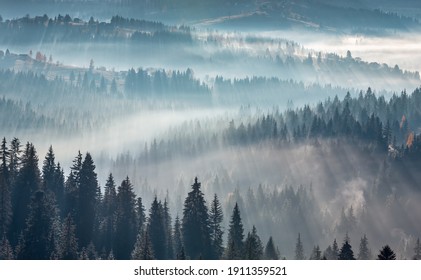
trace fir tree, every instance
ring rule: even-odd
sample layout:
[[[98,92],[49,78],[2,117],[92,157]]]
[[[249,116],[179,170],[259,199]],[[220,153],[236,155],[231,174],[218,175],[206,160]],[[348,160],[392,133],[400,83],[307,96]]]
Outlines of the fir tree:
[[[310,260],[320,260],[322,259],[321,252],[319,245],[315,246],[314,246],[313,250],[310,256]]]
[[[300,233],[299,232],[297,239],[295,251],[295,259],[298,260],[304,260],[305,258],[303,246],[301,239]]]
[[[38,167],[38,158],[33,144],[27,143],[25,149],[22,159],[22,166],[16,179],[16,184],[13,190],[13,205],[12,203],[13,214],[11,228],[12,234],[10,235],[16,238],[10,240],[12,244],[16,244],[17,238],[26,227],[26,223],[30,210],[31,198],[33,195],[40,187],[41,180],[40,171]]]
[[[176,216],[174,226],[173,238],[174,238],[173,242],[174,248],[174,252],[176,256],[176,257],[180,254],[183,247],[182,239],[181,224],[180,220],[178,216]]]
[[[206,259],[211,258],[211,246],[209,222],[208,211],[203,193],[200,189],[201,185],[196,176],[191,192],[189,192],[184,204],[182,224],[182,232],[186,255],[192,259],[197,259],[201,256]]]
[[[62,176],[60,168],[56,166],[55,160],[55,156],[53,150],[51,145],[43,162],[42,173],[42,179],[44,191],[53,194],[57,204],[61,206],[63,203],[64,188],[64,184],[61,180],[61,176]]]
[[[99,188],[97,180],[97,175],[95,172],[95,166],[90,153],[87,153],[81,167],[79,175],[79,184],[78,195],[76,231],[80,247],[87,247],[93,239],[94,229],[96,223],[97,209],[97,205],[99,201]]]
[[[64,219],[61,232],[60,245],[60,256],[59,258],[63,260],[74,260],[78,259],[79,252],[78,251],[78,243],[75,234],[75,226],[71,215],[69,213],[68,216]]]
[[[264,256],[265,259],[268,260],[277,260],[279,259],[279,255],[274,245],[273,239],[271,235],[265,247]]]
[[[361,239],[360,241],[360,245],[359,249],[358,258],[360,260],[369,260],[372,258],[370,248],[369,250],[368,244],[368,240],[365,234]]]
[[[245,259],[252,260],[258,260],[262,258],[263,254],[263,246],[259,236],[257,235],[257,231],[254,225],[251,233],[249,232],[246,239],[244,243],[244,254]]]
[[[23,246],[18,257],[19,259],[36,260],[45,260],[50,259],[51,255],[56,251],[56,246],[54,238],[56,236],[58,229],[55,222],[58,218],[55,206],[49,198],[43,191],[40,190],[34,193],[30,206],[30,212],[28,216],[26,228],[24,232],[24,239]]]
[[[122,184],[118,187],[117,202],[116,231],[115,234],[114,247],[113,251],[116,259],[122,259],[126,260],[130,258],[136,238],[137,229],[136,226],[135,198],[132,185],[128,177],[120,183]]]
[[[216,259],[220,259],[222,256],[224,248],[223,247],[223,232],[221,228],[221,224],[223,219],[223,215],[222,210],[220,203],[216,194],[215,193],[211,206],[209,215],[211,239],[213,252]]]
[[[227,259],[242,259],[243,255],[244,247],[243,238],[244,240],[244,231],[239,208],[237,202],[234,207],[229,226],[228,235],[228,246],[226,250],[225,255]]]
[[[339,260],[355,260],[354,255],[352,248],[352,247],[349,242],[350,242],[348,235],[346,233],[346,236],[343,244],[340,250],[338,257]]]
[[[101,238],[102,248],[104,248],[106,254],[109,254],[112,249],[115,236],[116,224],[117,200],[117,196],[116,187],[113,176],[110,172],[105,185],[104,196],[102,202],[102,220],[100,224]]]
[[[3,234],[3,236],[0,242],[0,260],[13,260],[14,258],[14,254],[13,249],[10,244],[5,234]]]
[[[8,233],[10,222],[11,224],[12,214],[11,194],[10,185],[10,176],[8,164],[9,154],[6,144],[7,144],[4,137],[1,145],[0,156],[0,165],[1,163],[0,170],[0,237]]]
[[[167,230],[165,226],[164,215],[163,207],[161,202],[157,200],[157,197],[155,196],[150,209],[149,217],[148,221],[149,233],[155,258],[159,260],[167,259]]]
[[[415,252],[413,259],[416,260],[421,260],[421,245],[419,237],[416,242],[416,245],[414,249],[414,254]]]
[[[390,245],[385,245],[380,251],[379,255],[378,256],[378,260],[396,260],[396,255],[393,251],[389,246]]]
[[[142,232],[144,228],[146,221],[146,216],[145,211],[146,211],[142,201],[142,197],[138,197],[136,201],[136,208],[137,220],[138,232]]]
[[[166,235],[166,247],[167,254],[166,258],[169,259],[174,259],[173,240],[172,222],[167,200],[164,201],[163,210],[163,218]]]
[[[138,234],[138,235],[131,257],[134,260],[152,260],[154,259],[154,255],[151,241],[149,233],[149,230],[148,225],[145,230]]]

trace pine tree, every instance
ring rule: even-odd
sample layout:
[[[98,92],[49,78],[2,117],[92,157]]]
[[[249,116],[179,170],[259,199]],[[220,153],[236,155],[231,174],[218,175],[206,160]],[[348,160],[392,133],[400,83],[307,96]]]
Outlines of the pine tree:
[[[28,142],[26,145],[22,160],[22,166],[18,173],[16,180],[16,184],[13,190],[13,201],[12,205],[13,213],[11,228],[11,237],[15,237],[10,240],[12,244],[16,244],[17,238],[26,227],[26,223],[30,210],[31,198],[33,195],[40,187],[41,180],[40,171],[38,167],[38,158],[34,146]]]
[[[19,259],[36,260],[46,260],[51,258],[51,256],[56,250],[54,239],[59,229],[56,226],[56,220],[58,219],[57,210],[54,204],[49,197],[42,191],[40,190],[35,192],[32,198],[30,206],[30,212],[26,224],[26,228],[24,232],[24,239],[23,246],[18,257]]]
[[[273,239],[271,235],[265,247],[264,258],[267,260],[277,260],[279,259],[279,255],[274,245]]]
[[[220,259],[222,256],[224,248],[223,247],[223,232],[221,228],[221,225],[223,218],[222,208],[218,199],[217,195],[215,193],[211,206],[209,215],[211,239],[212,248],[215,259]]]
[[[136,208],[137,220],[138,232],[142,232],[145,226],[146,220],[145,208],[143,204],[142,199],[141,197],[138,197],[136,201]]]
[[[164,201],[163,210],[163,218],[166,235],[166,247],[167,254],[166,258],[169,259],[174,259],[173,240],[172,222],[167,200]]]
[[[413,259],[416,260],[421,260],[421,245],[419,237],[416,242],[416,245],[414,249],[414,254],[415,252]]]
[[[109,254],[112,249],[115,236],[116,225],[117,205],[117,196],[116,187],[113,176],[110,172],[105,185],[104,196],[102,202],[102,220],[100,226],[102,248],[104,248],[106,254]]]
[[[314,247],[310,257],[310,260],[320,260],[322,259],[321,252],[319,245],[315,246]]]
[[[57,168],[55,161],[55,156],[51,145],[43,162],[42,173],[42,184],[44,189],[48,194],[50,193],[54,195],[54,199],[56,200],[57,204],[61,206],[63,204],[64,186],[63,182],[61,182],[61,176],[60,171],[61,173],[60,167]]]
[[[339,257],[339,247],[335,238],[332,246],[332,252],[333,252],[332,256],[334,260],[337,260]]]
[[[80,173],[82,166],[82,155],[79,150],[77,157],[73,161],[73,165],[72,165],[70,173],[66,181],[65,187],[64,210],[64,216],[70,213],[76,222],[77,217],[78,203],[79,193],[80,177]]]
[[[191,192],[189,192],[184,204],[182,224],[182,232],[186,255],[192,259],[198,259],[200,255],[205,259],[211,258],[211,246],[209,222],[208,210],[206,204],[203,193],[200,189],[201,185],[196,176]]]
[[[368,240],[365,234],[364,235],[360,241],[360,245],[359,249],[358,258],[360,260],[369,260],[372,258],[370,248],[369,250],[368,244]]]
[[[167,259],[167,234],[166,236],[167,231],[165,226],[164,215],[163,207],[161,202],[157,200],[156,195],[151,205],[148,222],[149,229],[149,233],[155,258],[159,260]]]
[[[12,214],[11,191],[10,184],[10,176],[8,164],[9,156],[9,152],[6,145],[6,140],[4,137],[1,145],[0,156],[0,165],[1,163],[0,170],[0,237],[8,233],[10,222],[11,224]]]
[[[225,255],[227,259],[242,259],[243,255],[244,245],[243,241],[244,237],[244,231],[239,209],[237,202],[234,207],[229,226],[228,235],[228,246],[226,250]]]
[[[21,167],[21,147],[20,140],[17,138],[13,138],[10,145],[9,154],[9,162],[10,182],[10,186],[14,186],[17,179],[18,173]],[[13,193],[13,190],[10,191]]]
[[[14,253],[12,248],[5,234],[3,234],[3,236],[0,242],[0,260],[13,260],[14,258]]]
[[[138,235],[133,251],[131,255],[131,259],[136,260],[152,260],[154,259],[154,255],[151,241],[149,233],[149,229],[146,225],[146,229],[140,233]]]
[[[79,178],[80,179],[78,193],[78,201],[76,229],[77,237],[79,241],[79,245],[86,248],[93,239],[94,229],[96,222],[96,212],[99,199],[98,194],[99,192],[99,188],[97,180],[97,175],[95,172],[95,166],[90,153],[86,153],[85,158],[80,169]]]
[[[338,257],[339,260],[355,260],[354,255],[352,248],[352,247],[349,242],[350,242],[348,235],[346,235],[344,242],[340,250]]]
[[[71,215],[69,213],[68,216],[64,219],[62,227],[60,242],[60,256],[59,258],[63,260],[74,260],[78,259],[79,252],[78,251],[78,244],[75,233],[75,226]]]
[[[246,239],[244,243],[244,255],[245,259],[252,260],[258,260],[262,258],[263,254],[263,246],[259,236],[257,235],[257,231],[254,225],[251,233],[249,232]]]
[[[378,260],[396,260],[396,255],[393,251],[389,246],[390,245],[385,245],[380,251],[379,255],[378,256]]]
[[[180,220],[178,216],[176,216],[174,226],[174,230],[173,234],[174,240],[173,244],[174,246],[174,252],[178,260],[179,253],[180,254],[183,247],[182,238],[181,224]]]
[[[134,244],[136,240],[137,229],[136,224],[135,200],[135,196],[132,185],[128,177],[126,177],[118,188],[117,199],[117,205],[116,228],[114,244],[114,248],[113,251],[116,259],[123,259],[125,260],[130,259]]]
[[[296,244],[295,253],[295,259],[298,260],[304,260],[305,258],[303,246],[301,239],[300,233],[299,232]]]

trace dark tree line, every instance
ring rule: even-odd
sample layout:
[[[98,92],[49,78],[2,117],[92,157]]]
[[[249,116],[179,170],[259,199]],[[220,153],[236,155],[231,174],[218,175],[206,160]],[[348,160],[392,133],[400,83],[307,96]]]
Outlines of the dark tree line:
[[[109,174],[103,192],[98,183],[94,162],[89,152],[84,156],[79,152],[74,160],[69,175],[65,178],[63,168],[57,162],[51,146],[42,163],[42,170],[38,166],[39,162],[35,147],[29,142],[23,148],[18,139],[14,137],[9,146],[3,138],[0,153],[0,226],[1,234],[0,259],[223,259],[280,259],[280,253],[271,236],[265,246],[261,239],[255,226],[246,234],[244,229],[239,204],[235,203],[229,222],[225,246],[223,239],[224,232],[222,208],[216,193],[208,207],[201,189],[201,183],[195,178],[192,188],[185,199],[182,218],[176,217],[173,223],[167,200],[162,201],[155,197],[147,213],[141,197],[136,197],[131,180],[127,176],[117,187],[113,175]],[[318,245],[314,247],[309,259],[356,259],[347,233],[341,249],[335,240],[323,253]],[[372,255],[366,235],[361,238],[358,259],[371,259]],[[395,253],[386,244],[380,252],[377,259],[396,259]],[[298,234],[295,253],[295,259],[306,259],[301,238]],[[421,249],[418,240],[414,249],[414,259],[419,259]]]

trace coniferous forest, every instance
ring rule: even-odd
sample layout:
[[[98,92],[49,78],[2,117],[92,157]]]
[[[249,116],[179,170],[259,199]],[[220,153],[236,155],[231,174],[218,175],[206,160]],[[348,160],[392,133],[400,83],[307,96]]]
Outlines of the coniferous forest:
[[[0,260],[192,260],[201,259],[224,260],[421,260],[421,210],[421,94],[420,63],[421,6],[408,0],[394,1],[289,1],[126,1],[108,0],[105,6],[99,1],[4,0],[0,19]]]

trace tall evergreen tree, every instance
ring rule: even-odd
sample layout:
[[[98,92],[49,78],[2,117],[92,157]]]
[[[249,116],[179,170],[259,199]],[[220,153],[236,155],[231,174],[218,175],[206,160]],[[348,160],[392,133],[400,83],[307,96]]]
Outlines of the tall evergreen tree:
[[[93,239],[94,227],[96,223],[97,207],[99,199],[99,188],[97,180],[97,175],[95,172],[95,166],[90,153],[86,153],[85,157],[80,170],[79,177],[80,181],[79,184],[78,195],[76,231],[80,247],[87,247]]]
[[[190,257],[192,259],[197,259],[201,256],[206,259],[211,258],[211,246],[209,222],[208,210],[206,204],[203,193],[200,188],[201,185],[196,176],[191,192],[189,192],[184,204],[182,224],[182,230],[186,256]]]
[[[159,260],[167,259],[167,230],[165,226],[164,213],[162,203],[158,201],[156,195],[150,208],[148,221],[149,233],[155,258]]]
[[[9,157],[9,165],[10,179],[10,183],[12,187],[14,186],[17,179],[18,173],[21,167],[21,144],[19,139],[17,138],[13,138],[11,142],[9,152],[10,150]],[[11,190],[12,192],[13,194],[13,190]]]
[[[174,253],[175,253],[177,260],[179,255],[180,254],[183,247],[182,238],[181,224],[180,220],[178,216],[176,216],[174,226],[173,238],[174,238],[173,242],[174,248]]]
[[[12,245],[17,243],[17,239],[20,234],[26,228],[26,220],[28,217],[30,210],[31,198],[34,193],[39,189],[41,181],[40,171],[38,167],[38,158],[33,144],[27,143],[25,149],[22,159],[22,166],[18,174],[12,196],[13,198],[13,214],[11,228],[11,237],[15,237],[11,241]]]
[[[347,233],[343,244],[340,250],[338,257],[339,260],[355,260],[354,254],[352,248],[352,247],[350,244],[350,240]]]
[[[64,220],[62,226],[60,241],[60,254],[59,258],[63,260],[77,260],[79,255],[78,248],[78,244],[75,233],[75,226],[71,215],[69,213],[66,218]]]
[[[53,253],[55,253],[57,244],[55,244],[55,236],[57,236],[58,230],[56,222],[58,219],[58,214],[54,203],[48,195],[46,195],[44,191],[38,190],[33,195],[30,206],[30,212],[26,224],[26,228],[24,232],[24,239],[23,246],[18,257],[19,259],[38,260],[46,260],[51,258]]]
[[[136,207],[137,221],[137,225],[138,229],[137,230],[138,232],[142,232],[144,229],[146,222],[145,206],[143,205],[142,198],[140,197],[138,197],[136,201]]]
[[[371,252],[368,246],[368,240],[365,234],[364,235],[360,241],[360,245],[359,249],[358,258],[360,260],[370,260],[372,257]]]
[[[228,235],[228,243],[225,255],[227,259],[242,259],[243,255],[244,247],[243,238],[244,240],[244,231],[239,208],[237,202],[234,207],[229,226]]]
[[[421,260],[421,247],[420,238],[418,238],[416,242],[416,245],[414,249],[414,254],[415,252],[413,259],[416,260]]]
[[[7,146],[6,140],[4,137],[1,145],[0,156],[0,165],[1,163],[0,170],[0,236],[6,235],[8,232],[12,217],[11,189],[10,186],[10,176],[8,164],[9,158],[9,152]]]
[[[272,236],[270,236],[268,241],[265,247],[264,256],[265,259],[268,260],[278,260],[279,258],[279,256],[274,244]]]
[[[295,250],[295,259],[298,260],[304,260],[305,258],[303,246],[301,239],[301,236],[299,232],[297,239]]]
[[[79,150],[78,154],[73,161],[73,165],[72,165],[70,173],[66,181],[65,188],[64,211],[64,216],[70,213],[75,221],[76,223],[77,218],[78,202],[79,194],[80,172],[82,167],[82,163],[83,157]]]
[[[149,233],[149,228],[147,225],[145,229],[140,233],[139,233],[131,255],[131,259],[136,260],[152,260],[154,259],[154,255],[151,241]]]
[[[104,252],[108,255],[112,249],[115,236],[116,221],[117,205],[117,197],[116,186],[114,180],[113,175],[110,173],[107,179],[104,190],[104,196],[102,202],[102,219],[100,224],[101,240],[101,247],[106,251]]]
[[[244,255],[245,259],[252,260],[258,260],[262,258],[263,254],[263,246],[259,236],[257,235],[257,231],[255,226],[253,226],[251,234],[250,232],[249,232],[246,239],[244,243]]]
[[[60,175],[61,170],[57,168],[55,161],[55,156],[51,145],[48,150],[47,154],[43,162],[42,171],[42,184],[45,191],[54,195],[57,205],[61,206],[63,202],[64,189],[64,185],[61,181],[61,173]]]
[[[379,255],[378,256],[378,260],[396,260],[396,255],[393,251],[389,246],[390,245],[385,245],[380,251]]]
[[[214,258],[219,259],[222,257],[224,248],[223,247],[223,231],[221,227],[223,216],[222,208],[218,199],[217,195],[215,193],[211,206],[209,215],[210,227],[210,234],[212,247]]]
[[[136,198],[133,189],[132,185],[128,177],[126,177],[118,188],[117,199],[116,233],[115,234],[114,247],[113,251],[116,259],[130,259],[132,250],[136,240],[137,230],[136,223],[135,200]]]
[[[13,260],[14,258],[14,254],[13,249],[8,240],[5,234],[3,236],[0,242],[0,260]]]
[[[167,200],[164,201],[163,210],[163,218],[166,235],[166,247],[167,254],[166,258],[168,259],[172,259],[174,258],[173,241],[173,234],[171,217],[169,209]]]
[[[319,245],[315,246],[314,246],[313,250],[310,256],[310,260],[321,260],[322,258],[321,251]]]

